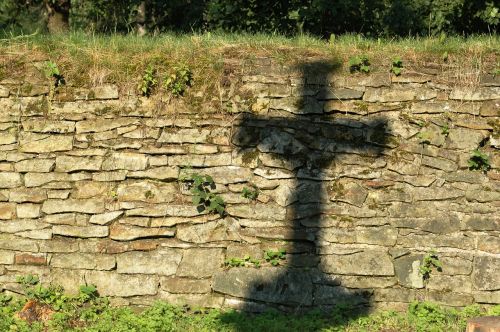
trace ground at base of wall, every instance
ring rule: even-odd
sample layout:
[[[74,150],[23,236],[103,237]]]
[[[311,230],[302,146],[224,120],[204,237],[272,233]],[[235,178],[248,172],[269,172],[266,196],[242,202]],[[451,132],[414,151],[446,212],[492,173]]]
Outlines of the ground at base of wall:
[[[0,331],[139,331],[143,332],[166,331],[352,331],[464,331],[467,322],[471,317],[500,315],[500,305],[491,307],[487,310],[481,308],[477,305],[468,306],[460,310],[445,308],[430,302],[412,302],[406,312],[382,311],[366,315],[352,316],[353,309],[346,306],[339,306],[326,313],[318,310],[298,315],[286,314],[273,311],[257,314],[211,309],[200,309],[170,305],[164,302],[159,302],[143,311],[128,307],[112,307],[105,298],[71,298],[67,300],[60,296],[55,299],[24,300],[0,298]]]

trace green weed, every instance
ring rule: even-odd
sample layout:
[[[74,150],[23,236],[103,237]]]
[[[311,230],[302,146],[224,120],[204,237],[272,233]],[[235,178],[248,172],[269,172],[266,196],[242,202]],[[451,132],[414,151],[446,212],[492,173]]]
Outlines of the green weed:
[[[258,197],[259,193],[258,188],[254,187],[251,189],[247,187],[244,187],[242,191],[242,197],[246,198],[250,200],[255,201]]]
[[[402,60],[398,57],[397,57],[392,60],[392,64],[391,71],[394,75],[399,76],[401,73],[403,68],[403,64]]]
[[[438,271],[442,271],[442,264],[438,257],[436,251],[432,250],[427,254],[425,255],[421,264],[419,268],[419,271],[422,276],[424,280],[428,280],[430,278],[431,272],[435,269]]]
[[[183,95],[187,88],[192,86],[193,82],[193,75],[191,70],[186,66],[181,67],[174,67],[173,72],[165,78],[164,82],[164,86],[166,90],[170,92],[174,96],[178,97]]]
[[[489,170],[491,167],[488,155],[487,155],[478,149],[476,149],[472,151],[472,155],[468,161],[469,170],[477,170],[485,172]]]
[[[349,61],[349,69],[351,73],[360,72],[365,73],[369,73],[370,71],[370,63],[368,57],[364,55],[360,56],[355,56],[350,58]]]
[[[198,211],[202,212],[206,210],[211,213],[212,212],[217,212],[220,216],[224,215],[225,207],[225,203],[222,197],[212,192],[216,187],[215,183],[211,176],[207,175],[202,175],[197,173],[193,173],[188,176],[179,180],[186,183],[187,183],[193,196],[192,201],[197,207]]]
[[[264,259],[268,262],[272,264],[270,265],[276,266],[280,265],[280,261],[285,260],[286,258],[286,252],[283,248],[277,251],[271,250],[266,250],[264,253]]]
[[[158,83],[158,82],[155,76],[156,72],[152,66],[148,66],[144,71],[144,72],[141,83],[140,82],[139,88],[143,96],[149,97],[153,92]]]

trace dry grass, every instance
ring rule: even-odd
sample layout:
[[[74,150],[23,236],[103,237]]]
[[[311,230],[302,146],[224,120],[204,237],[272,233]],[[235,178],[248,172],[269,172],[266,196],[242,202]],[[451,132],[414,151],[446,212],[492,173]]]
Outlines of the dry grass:
[[[13,39],[0,40],[0,79],[37,74],[26,70],[24,63],[50,60],[57,64],[69,84],[77,86],[93,86],[105,83],[117,83],[123,88],[136,88],[137,82],[141,81],[145,68],[151,65],[159,72],[168,73],[173,66],[186,65],[191,69],[197,81],[207,83],[219,82],[224,70],[223,63],[225,59],[234,58],[249,62],[260,57],[271,57],[279,64],[292,65],[307,58],[322,58],[338,65],[340,70],[347,72],[348,59],[353,55],[363,54],[368,56],[372,64],[372,71],[389,71],[393,57],[399,57],[403,60],[405,68],[412,69],[426,63],[437,63],[450,75],[468,83],[475,82],[480,72],[490,72],[500,69],[499,55],[500,41],[499,35],[481,36],[471,38],[451,37],[445,39],[431,38],[411,38],[395,40],[370,40],[355,36],[345,36],[337,38],[334,43],[307,36],[293,38],[271,35],[222,35],[218,34],[162,35],[155,37],[144,37],[117,35],[105,36],[74,33],[67,35],[37,35]],[[448,54],[448,59],[445,63],[442,57]]]

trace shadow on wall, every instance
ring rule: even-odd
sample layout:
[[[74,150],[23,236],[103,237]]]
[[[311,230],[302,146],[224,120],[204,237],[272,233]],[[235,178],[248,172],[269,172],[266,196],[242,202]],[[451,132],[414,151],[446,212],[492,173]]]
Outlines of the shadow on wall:
[[[355,166],[349,168],[349,162],[341,159],[358,155],[375,160],[382,153],[386,138],[385,129],[387,122],[382,118],[364,117],[358,120],[337,114],[323,114],[323,100],[334,99],[339,91],[328,85],[321,85],[336,68],[325,61],[305,62],[298,67],[304,83],[313,82],[317,84],[303,84],[296,94],[293,109],[288,111],[271,110],[265,115],[245,114],[233,132],[232,142],[237,146],[258,148],[260,152],[268,153],[276,162],[286,168],[288,172],[270,168],[267,177],[271,179],[275,176],[289,178],[289,195],[284,194],[284,205],[288,206],[285,221],[276,221],[276,226],[290,231],[285,235],[287,259],[285,267],[233,268],[226,272],[223,280],[216,280],[218,291],[244,299],[243,310],[254,312],[270,306],[289,312],[303,312],[313,308],[353,307],[348,313],[352,318],[365,312],[369,304],[370,290],[353,290],[343,287],[335,276],[350,266],[355,274],[357,265],[368,263],[355,261],[358,256],[338,255],[335,248],[322,240],[325,227],[337,225],[342,213],[339,205],[329,201],[330,191],[335,191],[336,180],[356,173]],[[238,328],[237,320],[228,313],[227,320]],[[242,325],[239,330],[247,330]],[[278,175],[273,172],[283,173]]]

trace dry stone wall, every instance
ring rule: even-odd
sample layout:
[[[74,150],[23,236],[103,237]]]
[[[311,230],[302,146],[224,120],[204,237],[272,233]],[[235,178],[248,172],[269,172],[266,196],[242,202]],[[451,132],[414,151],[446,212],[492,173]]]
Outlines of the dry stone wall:
[[[290,69],[269,59],[255,59],[251,66],[227,59],[219,93],[213,100],[194,93],[180,99],[144,98],[109,84],[88,89],[65,85],[52,94],[46,82],[30,82],[11,78],[0,82],[0,291],[19,293],[16,275],[37,274],[43,281],[62,285],[69,291],[75,291],[81,283],[95,284],[102,295],[110,296],[116,304],[145,305],[159,299],[175,303],[260,310],[269,305],[284,309],[329,306],[342,303],[376,307],[402,307],[414,300],[433,300],[452,306],[500,304],[500,169],[499,141],[500,78],[481,74],[476,85],[466,86],[436,65],[421,66],[398,77],[383,72],[366,75],[336,74],[314,58]],[[200,210],[193,204],[189,184],[181,181],[194,172],[212,177],[216,186],[210,190],[225,200],[224,215]],[[490,158],[487,172],[468,170],[472,150],[480,148]],[[426,281],[418,270],[433,249],[442,265],[442,272],[434,268]],[[264,260],[266,250],[286,250],[276,266]],[[258,193],[256,199],[242,197],[245,189]],[[225,266],[224,261],[233,259],[235,266]]]

